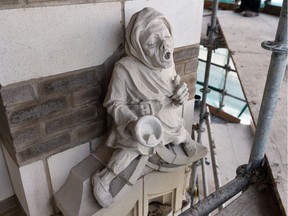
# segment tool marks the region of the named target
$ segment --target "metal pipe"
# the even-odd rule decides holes
[[[208,50],[207,55],[207,61],[205,71],[204,85],[202,97],[202,101],[201,106],[199,119],[198,130],[197,142],[201,144],[202,144],[202,136],[201,138],[202,130],[202,126],[204,121],[204,117],[206,110],[206,105],[207,93],[209,92],[208,85],[210,69],[212,54],[213,49],[215,44],[214,44],[216,36],[215,35],[216,30],[217,26],[216,27],[217,12],[219,1],[220,0],[214,0],[213,2],[212,11],[211,22],[209,30],[209,45],[207,46]],[[192,194],[194,194],[194,191],[196,183],[197,175],[197,171],[195,171],[191,173],[191,186]],[[192,169],[197,169],[197,162],[193,162]]]
[[[200,112],[199,125],[199,131],[197,139],[197,142],[201,143],[201,139],[202,127],[204,120],[204,116],[206,112],[206,107],[207,93],[209,93],[209,89],[208,86],[210,71],[213,48],[214,50],[216,36],[215,35],[217,26],[216,23],[217,16],[217,12],[219,1],[220,0],[214,0],[213,3],[212,13],[210,27],[208,28],[209,30],[209,37],[207,49],[207,60],[205,70],[204,84],[202,92],[203,92],[202,96],[202,100]]]
[[[212,127],[211,126],[211,120],[208,106],[207,108],[208,114],[206,120],[207,129],[209,142],[210,149],[211,159],[213,174],[215,185],[215,189],[217,190],[221,187],[221,183],[219,167],[217,158],[216,147],[214,140]]]
[[[192,165],[191,169],[192,171],[191,170],[190,181],[190,190],[189,192],[191,196],[193,199],[191,201],[191,205],[194,205],[195,203],[195,198],[194,200],[195,194],[196,185],[198,173],[198,168],[200,165],[201,161],[199,160],[195,162]]]
[[[287,62],[287,0],[284,0],[283,3],[278,25],[276,36],[274,42],[264,42],[260,45],[264,48],[272,51],[271,59],[267,77],[262,101],[254,139],[249,161],[253,163],[254,168],[260,167],[263,161],[269,137],[269,133],[272,125],[272,122],[277,103],[278,97],[283,79]]]
[[[205,216],[207,215],[227,201],[240,192],[247,188],[251,175],[245,172],[243,173],[242,171],[238,172],[238,173],[235,179],[229,182],[225,185],[213,193],[211,194],[206,198],[200,201],[195,205],[185,211],[178,216]],[[246,170],[246,166],[243,166],[237,169],[240,170],[238,169]]]
[[[203,191],[204,198],[206,198],[207,197],[209,193],[207,180],[206,169],[205,162],[204,158],[199,159],[201,160],[201,165],[202,175]]]
[[[221,110],[224,106],[224,98],[227,92],[226,87],[228,74],[229,72],[229,64],[230,56],[228,52],[227,63],[225,67],[225,71],[224,82],[222,91],[222,95],[220,103],[220,108]]]
[[[210,151],[212,167],[213,174],[215,186],[216,191],[217,190],[221,187],[221,183],[219,167],[217,158],[216,147],[214,140],[213,133],[211,125],[211,120],[210,116],[209,107],[207,107],[207,110],[208,114],[206,120],[207,129],[209,142]],[[224,204],[218,208],[220,210],[225,207]]]

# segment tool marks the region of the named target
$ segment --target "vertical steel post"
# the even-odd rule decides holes
[[[257,124],[256,129],[253,145],[250,156],[249,162],[252,162],[254,168],[260,167],[263,161],[269,137],[269,133],[271,128],[273,118],[277,103],[278,97],[283,79],[287,62],[287,0],[284,0],[283,3],[278,25],[276,36],[274,42],[264,42],[261,44],[264,49],[267,49],[272,51],[271,59],[266,82]]]
[[[217,190],[221,187],[221,183],[219,167],[217,158],[216,147],[214,140],[212,127],[211,126],[211,121],[209,109],[207,106],[207,110],[208,114],[206,120],[207,129],[209,142],[211,159],[212,165],[213,174],[215,186],[216,191]],[[220,210],[225,207],[224,204],[218,209]]]
[[[208,86],[210,70],[212,54],[215,44],[215,40],[216,36],[215,36],[217,25],[216,25],[218,5],[219,4],[219,0],[214,0],[213,3],[212,13],[210,27],[208,27],[209,39],[207,47],[208,50],[207,55],[207,59],[205,71],[204,86],[202,92],[202,99],[200,112],[198,129],[198,133],[197,142],[202,143],[202,138],[201,133],[203,132],[202,129],[206,111],[206,104],[207,94],[209,91]],[[192,170],[190,182],[191,188],[191,194],[194,194],[195,186],[196,186],[197,172],[198,167],[200,163],[199,161],[195,161],[192,166]],[[202,158],[201,160],[202,166],[202,170],[204,187],[204,191],[208,192],[207,185],[207,181],[205,187],[205,183],[206,179],[205,174],[205,162]]]
[[[230,52],[228,51],[227,65],[226,63],[225,67],[225,71],[224,82],[222,91],[220,104],[220,108],[221,110],[224,106],[224,99],[226,94],[226,90],[227,80],[228,74],[230,70],[229,61],[230,63]]]
[[[202,96],[202,100],[200,112],[199,125],[199,131],[197,139],[198,140],[196,141],[201,143],[201,139],[202,127],[204,120],[206,112],[206,107],[207,93],[209,93],[209,88],[208,88],[210,72],[212,53],[215,48],[215,44],[217,24],[216,22],[217,18],[217,12],[218,8],[219,0],[214,0],[213,3],[212,13],[210,27],[208,27],[209,37],[207,49],[207,58],[205,70],[205,74],[203,88],[202,92],[203,92]]]

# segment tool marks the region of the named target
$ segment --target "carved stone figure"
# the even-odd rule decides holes
[[[176,74],[173,59],[173,39],[170,25],[166,18],[159,12],[151,8],[146,8],[133,15],[126,29],[126,49],[127,56],[118,61],[115,66],[104,103],[108,113],[112,116],[114,121],[106,145],[116,149],[109,161],[106,167],[92,176],[93,192],[95,197],[100,205],[104,207],[108,207],[113,203],[113,198],[109,191],[109,187],[112,180],[128,166],[139,155],[150,156],[155,154],[155,148],[166,148],[165,145],[181,145],[188,158],[196,154],[196,147],[189,134],[184,127],[184,120],[176,113],[176,108],[184,104],[188,99],[188,89],[185,83],[181,83],[180,76]]]

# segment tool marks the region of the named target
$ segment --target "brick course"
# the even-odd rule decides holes
[[[70,114],[65,115],[51,120],[46,122],[45,123],[45,129],[47,134],[55,133],[58,131],[76,126],[86,121],[91,120],[95,120],[97,117],[97,113],[95,109],[95,107],[85,107],[75,110],[77,111],[72,110]]]
[[[12,133],[12,137],[15,149],[21,149],[26,143],[30,144],[29,143],[40,139],[43,135],[40,124],[36,124],[28,127],[22,128],[21,126],[20,129],[13,132]]]
[[[18,165],[23,165],[59,152],[65,150],[78,144],[82,144],[82,140],[88,141],[101,135],[106,132],[106,114],[105,110],[102,106],[102,102],[104,97],[103,84],[106,78],[102,66],[83,69],[49,77],[36,79],[6,86],[0,89],[1,102],[0,127],[1,125],[0,137],[2,142],[8,150],[10,154]],[[89,134],[81,131],[81,128],[86,128],[90,130]],[[95,130],[95,122],[98,122],[99,130]],[[93,130],[96,132],[92,135],[92,131],[90,124],[94,125]],[[82,137],[86,134],[88,138]],[[102,122],[100,127],[99,122]],[[90,129],[86,127],[89,125]]]
[[[107,129],[106,122],[103,118],[103,120],[100,120],[92,122],[76,130],[76,135],[78,144],[81,144],[89,141],[94,139],[107,132]]]
[[[32,161],[38,160],[44,157],[47,157],[59,152],[67,149],[72,146],[71,145],[71,135],[68,133],[64,133],[66,134],[60,135],[55,137],[55,136],[48,138],[42,142],[36,144],[16,153],[17,162],[22,165],[26,164]]]
[[[55,78],[51,79],[45,80],[39,83],[39,90],[41,95],[62,94],[73,91],[77,91],[77,90],[86,88],[96,83],[95,75],[94,75],[96,71],[95,68],[88,68],[90,69],[82,70],[81,71],[74,74],[66,73],[65,75],[55,76]]]
[[[107,116],[105,108],[102,105],[106,90],[113,68],[114,63],[119,59],[123,52],[123,48],[112,55],[103,65],[83,69],[62,74],[9,85],[0,89],[0,135],[1,141],[17,164],[20,166],[47,157],[75,146],[92,140],[106,133],[111,124]],[[194,98],[197,73],[199,45],[198,44],[190,46],[176,49],[174,55],[176,70],[182,78],[182,81],[187,83],[190,94],[190,98]]]
[[[104,92],[103,87],[99,86],[93,87],[86,89],[78,91],[72,94],[72,102],[73,106],[77,106],[88,103],[93,101],[102,100],[101,96],[102,97],[104,96]]]
[[[5,9],[10,9],[28,7],[36,7],[51,6],[70,5],[76,4],[99,3],[104,2],[102,3],[109,2],[119,2],[122,0],[1,0],[0,3],[0,8]]]
[[[177,47],[174,51],[174,62],[179,62],[195,58],[197,58],[199,53],[199,45],[191,45],[193,46],[189,46],[178,48]]]
[[[193,99],[195,95],[196,90],[195,86],[197,81],[197,74],[198,62],[199,46],[198,44],[190,46],[184,47],[183,47],[175,49],[174,54],[175,68],[177,73],[181,76],[181,80],[187,84],[189,92],[189,99]]]
[[[27,121],[35,119],[38,119],[44,116],[46,116],[53,113],[61,111],[67,107],[67,103],[66,99],[62,97],[63,98],[58,98],[53,100],[49,100],[34,106],[26,107],[26,108],[14,111],[10,114],[9,121],[11,125],[15,125],[20,124]]]
[[[3,99],[4,105],[12,105],[21,103],[34,101],[36,100],[36,96],[34,91],[32,85],[26,84],[19,86],[7,88],[1,90],[1,94]]]

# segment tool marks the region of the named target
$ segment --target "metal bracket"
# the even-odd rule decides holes
[[[227,64],[225,64],[224,67],[225,70],[227,70],[227,72],[231,71],[231,66],[230,66]],[[229,59],[229,56],[228,57]]]
[[[205,129],[203,126],[200,130],[199,125],[198,123],[196,124],[195,124],[191,127],[194,127],[192,128],[199,132],[204,132],[205,130]]]
[[[287,54],[288,52],[288,47],[283,44],[276,44],[275,42],[269,41],[265,41],[261,43],[261,47],[267,50],[278,53]]]
[[[209,93],[212,91],[209,89],[206,90],[208,91],[204,91],[203,87],[201,90],[200,88],[200,92],[204,93],[202,92]]]
[[[237,176],[241,176],[244,177],[246,175],[251,176],[252,168],[252,163],[250,162],[249,164],[245,164],[238,167],[236,171]]]
[[[213,28],[209,22],[207,25],[206,37],[207,35],[208,37],[210,32],[214,32],[215,34],[219,34],[218,27],[220,26],[216,24],[215,28],[214,26]]]

